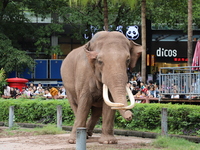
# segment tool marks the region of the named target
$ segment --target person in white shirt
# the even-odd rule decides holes
[[[40,96],[44,94],[44,92],[42,88],[38,88],[35,92],[35,95],[40,95]]]
[[[42,84],[40,83],[38,83],[37,89],[42,88]]]
[[[4,95],[3,93],[2,98],[10,98],[11,96],[10,91],[10,87],[6,85],[4,87]]]
[[[43,96],[48,99],[52,99],[52,95],[51,95],[49,90],[47,89],[46,88]]]
[[[174,90],[174,94],[170,96],[172,97],[170,98],[180,98],[179,94],[177,94],[177,90]]]

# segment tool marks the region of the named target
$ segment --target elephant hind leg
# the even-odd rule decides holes
[[[92,136],[94,128],[97,122],[101,116],[102,114],[102,107],[92,107],[91,110],[91,116],[87,122],[86,126],[87,128],[87,134],[88,136]]]

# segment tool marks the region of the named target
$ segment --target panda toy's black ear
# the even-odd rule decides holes
[[[138,26],[135,25],[134,27],[138,29]]]

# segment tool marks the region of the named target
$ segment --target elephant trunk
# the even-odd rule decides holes
[[[114,90],[114,92],[111,91],[114,102],[111,102],[108,96],[108,88],[104,83],[103,85],[103,96],[105,103],[109,106],[111,106],[111,109],[119,109],[117,110],[123,109],[121,110],[131,109],[133,108],[135,104],[135,100],[133,96],[131,91],[130,90],[126,85],[126,88],[125,86],[126,90],[127,91],[123,90],[125,92],[120,92],[116,90]],[[131,104],[128,106],[126,98],[126,93],[127,93],[130,99]],[[119,102],[121,103],[116,103]],[[117,93],[118,92],[120,93]]]
[[[135,100],[133,96],[131,91],[130,90],[127,86],[119,88],[115,87],[117,88],[110,88],[110,91],[114,102],[111,102],[108,96],[108,88],[104,83],[103,86],[103,96],[105,103],[109,106],[111,106],[111,109],[118,109],[121,115],[127,120],[131,120],[132,118],[132,112],[126,109],[131,109],[133,108],[135,104]],[[132,104],[128,105],[126,97],[126,93],[128,93],[129,98],[130,98],[131,103]]]

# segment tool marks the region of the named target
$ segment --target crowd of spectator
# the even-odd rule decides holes
[[[129,83],[128,81],[127,85],[131,90],[135,98],[159,98],[160,97],[159,93],[158,82],[151,80],[148,81],[148,83],[143,83],[145,82],[141,81],[141,77],[140,72],[135,74],[130,78],[129,79]],[[138,100],[136,99],[136,102],[139,103],[144,103],[146,102],[145,99],[143,100]]]
[[[39,83],[37,86],[32,83],[30,83],[30,85],[26,87],[23,87],[21,90],[17,88],[6,86],[4,87],[4,91],[2,97],[3,98],[8,99],[6,98],[11,98],[15,99],[25,97],[23,98],[28,98],[33,99],[39,97],[41,97],[45,99],[62,99],[67,98],[66,92],[64,87],[63,86],[57,87],[42,87],[42,84]],[[158,84],[159,84],[158,77],[158,72],[156,72],[152,75],[154,76],[153,80],[150,80],[146,83],[142,82],[142,78],[141,77],[140,72],[132,74],[128,74],[129,78],[129,83],[128,81],[127,85],[131,90],[135,98],[159,98],[159,97],[166,98],[170,98],[174,99],[179,98],[183,98],[184,95],[179,96],[177,93],[177,88],[173,88],[174,91],[172,95],[164,95],[162,96],[160,92],[163,88],[162,86],[160,90]],[[138,100],[136,99],[136,102],[140,103],[146,101]]]
[[[21,90],[17,88],[7,86],[4,86],[4,90],[3,93],[2,98],[8,99],[11,98],[15,99],[20,98],[27,98],[34,99],[40,97],[40,98],[49,99],[62,99],[67,98],[66,92],[64,87],[63,86],[57,87],[42,87],[42,85],[40,82],[37,86],[32,83],[30,83],[30,85],[26,87],[22,87],[22,89]]]
[[[155,72],[151,75],[153,75],[153,79],[148,81],[145,83],[141,81],[141,77],[140,73],[136,73],[129,75],[129,81],[127,85],[131,90],[135,98],[147,98],[151,99],[152,98],[173,99],[185,99],[189,97],[188,95],[182,94],[177,90],[181,88],[176,85],[178,84],[171,84],[171,86],[166,86],[164,81],[168,82],[171,81],[170,83],[174,83],[179,82],[179,79],[174,79],[173,76],[164,76],[165,78],[166,79],[162,81],[161,87],[159,87],[159,72]],[[136,102],[144,102],[146,101],[138,100],[136,99]],[[184,81],[180,82],[185,85],[184,86],[187,86]],[[168,74],[171,74],[172,72],[173,71],[169,70]],[[162,94],[164,93],[172,93],[170,94]],[[181,86],[182,88],[183,86],[183,85]],[[185,91],[181,92],[184,93],[184,92]],[[197,89],[196,86],[195,88]],[[184,88],[183,89],[184,91]]]
[[[130,81],[127,85],[131,90],[135,98],[147,98],[145,97],[152,98],[159,98],[159,92],[158,85],[151,80],[147,83],[149,84],[145,84],[144,82],[137,83],[139,82],[134,81],[132,82]],[[141,100],[137,100],[135,101],[139,103],[142,102],[146,102]]]

